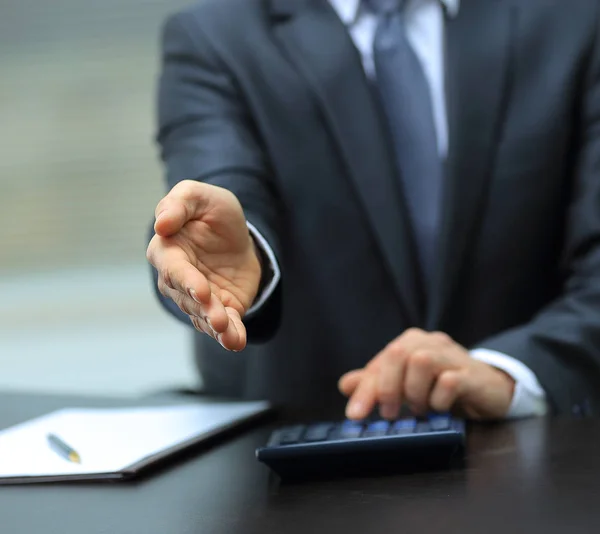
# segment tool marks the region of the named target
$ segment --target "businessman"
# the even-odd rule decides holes
[[[593,0],[206,0],[169,18],[164,27],[158,110],[158,137],[170,191],[159,204],[148,256],[164,306],[197,329],[198,360],[206,391],[245,398],[266,398],[291,404],[330,402],[337,387],[347,398],[347,417],[362,418],[377,407],[383,417],[394,418],[404,403],[416,413],[450,409],[474,419],[538,416],[550,413],[585,415],[600,413],[600,4]]]

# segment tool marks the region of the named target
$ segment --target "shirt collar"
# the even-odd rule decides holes
[[[343,23],[347,25],[353,24],[357,19],[362,4],[362,0],[329,0],[332,6],[338,14]],[[440,0],[447,12],[448,16],[455,17],[458,13],[460,6],[460,0]]]

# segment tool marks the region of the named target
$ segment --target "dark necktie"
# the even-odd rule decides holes
[[[441,203],[443,168],[439,154],[429,86],[421,65],[407,38],[403,18],[404,0],[363,0],[378,18],[373,50],[378,90],[391,135],[399,172],[412,226],[426,289],[431,288],[432,275],[435,265]]]

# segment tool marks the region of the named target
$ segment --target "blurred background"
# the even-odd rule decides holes
[[[181,0],[0,0],[0,360],[0,389],[133,396],[168,387],[191,387],[197,384],[187,329],[162,311],[153,295],[149,267],[145,259],[146,237],[156,204],[164,192],[162,170],[154,142],[154,96],[159,66],[158,45],[161,24],[167,14],[189,3]]]

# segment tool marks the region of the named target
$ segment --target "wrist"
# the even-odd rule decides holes
[[[493,368],[500,380],[503,388],[506,392],[509,408],[512,401],[515,393],[516,383],[515,379],[505,371],[497,368]]]

